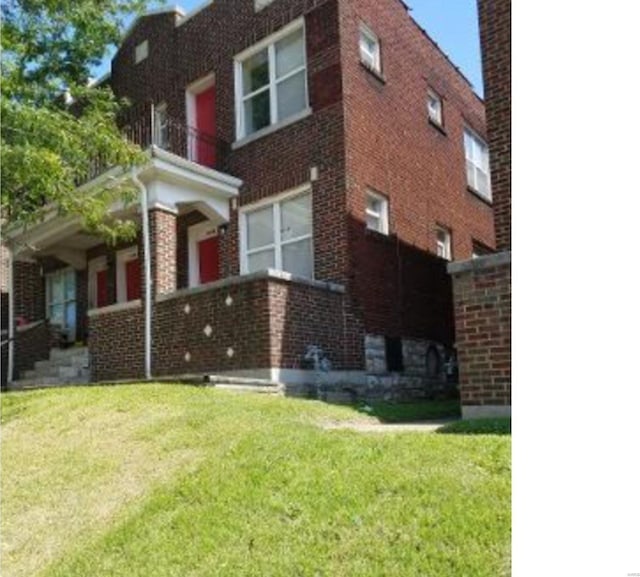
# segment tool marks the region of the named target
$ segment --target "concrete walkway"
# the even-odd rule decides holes
[[[376,433],[380,434],[409,432],[414,433],[433,433],[445,426],[457,420],[456,418],[450,420],[428,421],[422,422],[395,424],[375,423],[361,421],[325,422],[321,424],[323,429],[329,431],[353,431],[363,433]]]

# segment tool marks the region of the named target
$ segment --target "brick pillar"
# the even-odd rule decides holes
[[[151,267],[154,295],[171,294],[177,290],[177,214],[166,210],[154,209],[149,211],[150,225]],[[142,273],[144,277],[144,269]]]
[[[511,49],[511,0],[478,0],[485,92],[486,112],[490,154],[497,249],[503,251],[511,251]]]

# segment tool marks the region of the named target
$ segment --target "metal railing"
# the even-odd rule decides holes
[[[216,168],[222,143],[214,136],[174,119],[163,113],[151,103],[144,102],[133,106],[120,115],[119,121],[124,137],[145,151],[153,145],[186,159],[211,168]],[[90,162],[85,175],[75,183],[79,186],[96,178],[113,167],[103,158],[98,157]]]

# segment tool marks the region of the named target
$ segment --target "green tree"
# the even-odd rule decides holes
[[[142,12],[148,0],[2,0],[0,114],[1,160],[1,207],[5,223],[28,224],[38,221],[52,206],[62,214],[79,215],[87,229],[112,239],[132,234],[132,223],[108,218],[108,209],[116,199],[131,200],[134,189],[107,184],[83,194],[77,193],[77,184],[85,180],[98,161],[105,166],[133,166],[142,160],[141,151],[122,137],[116,123],[117,114],[126,104],[117,100],[107,86],[89,86],[91,69],[100,63],[111,47],[118,44],[127,18]]]

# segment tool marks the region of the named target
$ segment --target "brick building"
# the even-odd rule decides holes
[[[99,381],[193,374],[216,374],[268,379],[300,387],[364,397],[401,398],[444,394],[450,383],[455,328],[448,260],[467,258],[495,247],[483,104],[463,76],[397,0],[216,0],[187,15],[174,8],[143,16],[132,25],[113,61],[108,81],[116,94],[134,102],[122,121],[125,132],[148,151],[148,161],[133,172],[113,168],[80,187],[83,194],[114,180],[138,187],[140,204],[112,209],[141,223],[137,241],[112,248],[83,231],[77,219],[53,217],[28,230],[10,233],[14,272],[14,314],[21,319],[12,360],[16,377],[47,357],[53,342],[84,342],[88,347],[91,379]]]
[[[488,129],[496,234],[498,253],[471,261],[453,263],[449,269],[453,276],[458,351],[460,370],[460,386],[464,415],[468,417],[478,416],[511,415],[511,25],[511,0],[479,0],[480,27]]]

